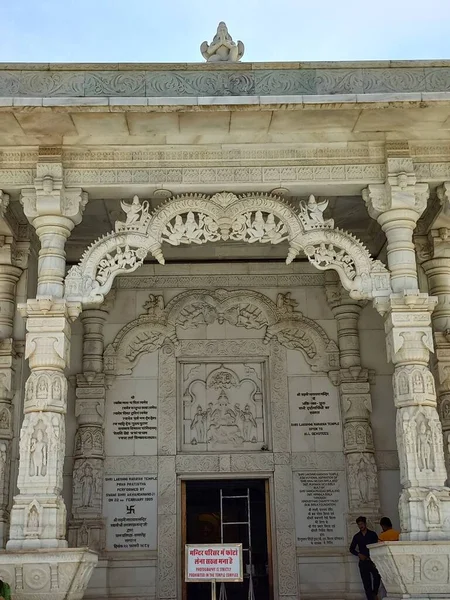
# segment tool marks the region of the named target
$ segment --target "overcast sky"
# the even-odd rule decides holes
[[[0,62],[203,62],[199,47],[203,40],[210,42],[220,19],[225,21],[233,38],[244,42],[246,49],[243,61],[292,61],[380,59],[450,59],[450,0],[185,0],[0,0],[1,29],[0,40]]]

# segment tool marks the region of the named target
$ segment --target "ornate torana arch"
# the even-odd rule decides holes
[[[200,244],[228,240],[276,244],[287,242],[289,246],[286,263],[291,263],[300,252],[304,252],[312,264],[321,270],[336,270],[343,285],[354,299],[370,298],[390,295],[390,276],[386,268],[381,262],[373,260],[364,245],[352,235],[334,227],[334,221],[323,217],[328,201],[317,202],[312,195],[307,202],[301,202],[299,211],[277,196],[261,193],[253,193],[237,196],[227,191],[210,196],[195,194],[186,194],[171,198],[153,212],[149,212],[149,203],[135,196],[130,204],[121,203],[127,217],[125,222],[116,221],[115,231],[100,238],[87,249],[78,265],[71,268],[66,278],[66,298],[88,304],[98,304],[102,302],[118,274],[136,271],[150,252],[159,263],[164,264],[162,245]]]
[[[112,344],[105,349],[104,358],[104,369],[106,374],[117,375],[125,375],[131,373],[142,355],[155,351],[168,342],[178,346],[178,330],[197,328],[217,322],[222,323],[226,322],[234,326],[249,329],[261,330],[261,337],[266,344],[275,339],[286,348],[301,351],[313,371],[330,373],[339,369],[339,352],[337,346],[317,323],[303,316],[301,312],[295,310],[296,302],[290,298],[290,294],[278,294],[276,302],[272,302],[269,298],[258,292],[250,290],[239,290],[231,291],[220,289],[214,291],[208,290],[193,290],[180,293],[165,306],[163,297],[150,294],[149,299],[144,305],[145,313],[129,323],[120,330]]]

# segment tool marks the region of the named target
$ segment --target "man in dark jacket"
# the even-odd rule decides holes
[[[377,533],[367,528],[367,522],[365,517],[361,516],[356,521],[360,531],[353,537],[350,547],[350,552],[359,558],[359,567],[360,573],[367,599],[368,600],[374,600],[377,596],[380,585],[381,579],[380,575],[375,565],[371,560],[369,551],[367,545],[379,542]]]

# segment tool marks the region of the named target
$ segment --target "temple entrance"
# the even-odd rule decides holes
[[[235,542],[243,544],[243,563],[244,581],[240,583],[231,583],[217,584],[217,598],[226,598],[230,600],[248,600],[251,596],[248,591],[253,587],[255,600],[272,600],[272,579],[268,480],[246,479],[238,480],[207,480],[182,482],[183,522],[182,548],[183,558],[183,582],[184,582],[184,545],[197,543],[202,544]],[[209,600],[211,596],[211,583],[182,583],[184,600]]]

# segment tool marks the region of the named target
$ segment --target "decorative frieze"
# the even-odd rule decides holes
[[[322,68],[316,63],[298,68],[298,63],[278,65],[273,64],[271,69],[253,69],[241,64],[227,63],[227,69],[219,68],[214,64],[181,66],[171,64],[169,70],[156,69],[153,65],[131,66],[127,69],[89,70],[81,64],[70,70],[11,69],[0,71],[0,96],[11,97],[162,97],[162,104],[165,97],[219,96],[256,96],[355,94],[429,92],[445,92],[450,89],[447,82],[450,68],[434,66],[404,67],[380,63],[379,67],[368,67],[363,64],[352,68]]]

